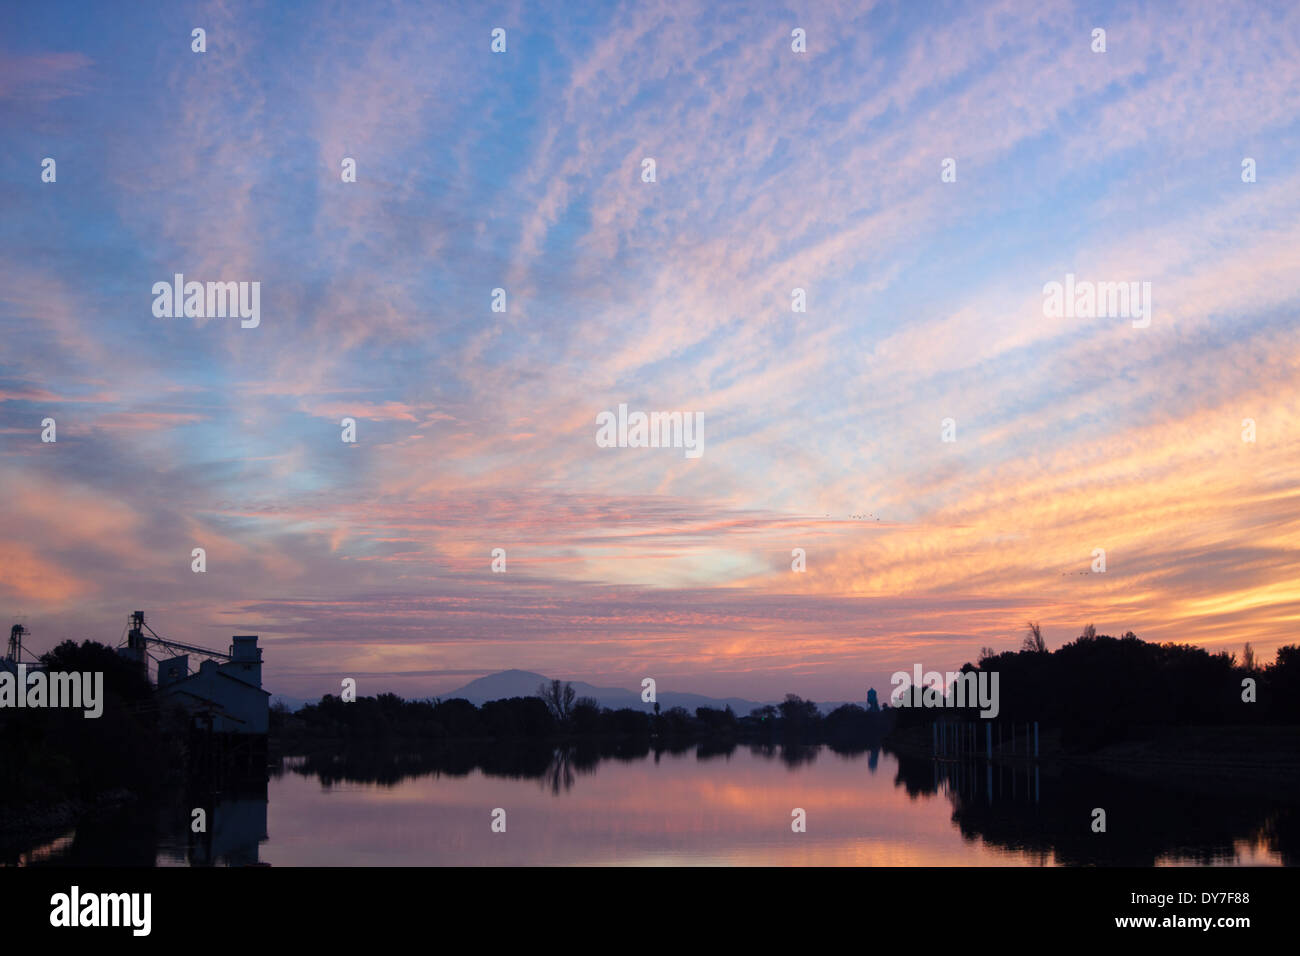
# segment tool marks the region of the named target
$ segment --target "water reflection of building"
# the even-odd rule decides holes
[[[191,833],[188,860],[193,865],[217,865],[240,866],[259,865],[259,844],[268,839],[267,825],[268,805],[265,781],[260,794],[253,792],[225,795],[206,808],[206,833]]]

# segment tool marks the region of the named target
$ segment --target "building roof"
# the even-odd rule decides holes
[[[271,694],[267,691],[222,670],[218,667],[216,671],[217,676],[223,677],[236,683],[247,689],[256,691],[269,698]],[[180,686],[201,676],[201,670],[170,683],[158,689],[160,693],[167,693]]]

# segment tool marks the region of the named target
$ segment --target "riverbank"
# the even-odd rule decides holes
[[[1134,739],[1108,745],[1090,753],[1067,753],[1061,748],[1059,731],[1045,731],[1040,734],[1038,764],[1068,764],[1089,767],[1154,783],[1170,783],[1202,792],[1250,791],[1300,799],[1300,726],[1232,727],[1146,728]],[[887,749],[904,756],[928,759],[934,757],[929,726],[918,726],[895,732],[884,741]],[[1035,759],[1024,754],[993,750],[994,763],[1021,763]],[[975,760],[987,759],[983,746],[972,754]]]
[[[0,859],[5,859],[8,848],[27,846],[59,835],[73,829],[87,817],[112,812],[139,799],[137,794],[124,788],[116,788],[97,795],[90,800],[68,799],[50,803],[16,807],[0,806]]]

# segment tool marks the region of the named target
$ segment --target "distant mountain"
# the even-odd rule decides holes
[[[539,673],[517,670],[507,670],[479,678],[454,691],[437,695],[443,700],[463,698],[478,706],[487,701],[513,697],[537,696],[539,686],[544,683],[549,684],[551,679]],[[656,695],[662,711],[679,705],[692,712],[700,706],[720,709],[730,706],[738,716],[744,716],[763,703],[737,698],[715,698],[697,694],[659,690]],[[640,692],[620,688],[598,687],[582,681],[566,681],[573,686],[576,698],[591,697],[603,707],[612,709],[629,708],[653,712],[653,704],[642,702]]]

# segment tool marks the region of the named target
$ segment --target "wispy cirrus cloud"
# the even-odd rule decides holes
[[[391,675],[395,687],[416,694],[428,676],[518,666],[611,683],[654,671],[701,691],[850,697],[917,656],[957,665],[983,644],[1006,646],[1032,616],[1058,644],[1091,619],[1105,630],[1267,652],[1292,639],[1296,617],[1297,251],[1300,12],[1285,4],[1104,6],[1007,2],[978,4],[831,3],[799,15],[768,4],[603,4],[580,15],[523,3],[481,12],[381,6],[200,7],[210,52],[189,53],[189,19],[125,14],[72,51],[38,23],[0,57],[1,130],[23,147],[3,161],[9,224],[0,228],[0,410],[8,558],[0,596],[61,629],[91,635],[132,603],[221,644],[233,627],[269,635],[268,670],[291,692],[322,692],[342,669]],[[152,317],[150,286],[173,275],[262,281],[263,325]],[[705,457],[595,446],[595,415],[618,405],[705,413]],[[1153,322],[1045,318],[1041,287],[1067,274],[1153,284]],[[35,162],[59,154],[59,183],[41,184]],[[129,42],[145,66],[127,73],[112,44]],[[493,56],[487,31],[507,26],[510,52]],[[60,421],[56,446],[38,441],[46,414]],[[209,572],[189,572],[193,546],[209,549]],[[508,550],[509,573],[490,573],[491,548]],[[1107,574],[1088,573],[1092,548],[1107,549]],[[808,54],[789,51],[793,26],[807,29]],[[1091,52],[1092,27],[1108,29],[1107,53]],[[340,442],[342,418],[358,421],[357,444]],[[340,181],[342,158],[357,159],[358,182]],[[657,183],[640,182],[642,158],[657,160]],[[1242,158],[1258,161],[1258,182],[1241,182]],[[791,312],[792,288],[807,291],[808,312]],[[806,549],[807,572],[791,571],[791,549]],[[940,161],[952,157],[958,180],[940,182]],[[957,442],[939,441],[946,417],[956,419]]]

